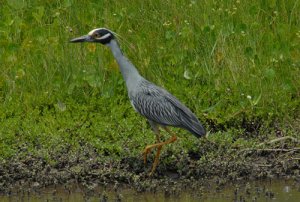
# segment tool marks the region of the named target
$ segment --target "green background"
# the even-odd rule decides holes
[[[92,1],[50,0],[40,1],[0,0],[0,158],[5,159],[17,153],[25,155],[29,153],[47,158],[50,152],[60,151],[67,146],[75,151],[83,144],[90,144],[101,154],[116,157],[128,155],[139,155],[145,145],[154,143],[155,137],[145,119],[134,112],[128,100],[126,88],[118,67],[108,48],[98,44],[69,44],[70,39],[86,34],[91,30],[98,27],[106,27],[119,34],[119,41],[124,53],[147,79],[165,88],[190,108],[199,118],[209,132],[209,139],[221,144],[248,147],[267,139],[282,135],[298,136],[299,129],[300,89],[300,2],[296,0],[286,1],[282,0],[218,1],[210,0],[196,1],[160,1],[156,0],[144,1],[133,0],[111,1]],[[192,150],[196,139],[186,131],[173,129],[182,140],[170,150]]]

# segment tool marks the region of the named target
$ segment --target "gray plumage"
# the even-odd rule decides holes
[[[205,130],[204,129],[194,114],[171,94],[165,90],[144,79],[141,79],[138,85],[139,87],[133,91],[129,91],[129,97],[132,104],[137,112],[144,116],[149,120],[157,124],[165,126],[171,126],[180,127],[185,129],[189,131],[198,137],[205,134]]]
[[[205,135],[205,130],[195,115],[175,97],[163,88],[159,87],[142,77],[132,63],[123,55],[121,50],[112,31],[104,28],[101,28],[90,31],[89,35],[74,39],[70,42],[81,42],[85,41],[94,42],[99,42],[108,46],[111,50],[120,68],[120,70],[125,81],[130,101],[135,110],[142,115],[147,118],[154,130],[157,130],[158,126],[173,126],[183,128],[189,131],[197,137]]]
[[[127,86],[129,99],[135,110],[142,115],[152,122],[152,128],[154,123],[165,126],[171,126],[180,127],[185,129],[189,131],[196,136],[199,137],[205,134],[205,130],[194,114],[175,97],[163,88],[159,87],[142,77],[134,66],[122,53],[117,41],[113,38],[107,45],[111,50],[115,58],[119,65],[122,74]]]

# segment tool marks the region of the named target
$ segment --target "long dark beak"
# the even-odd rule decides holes
[[[83,36],[80,37],[76,38],[75,38],[69,41],[72,43],[85,42],[91,42],[92,40],[91,41],[91,36],[87,35]]]

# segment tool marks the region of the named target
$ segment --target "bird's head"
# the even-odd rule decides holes
[[[91,42],[104,44],[104,45],[109,43],[109,42],[115,38],[113,32],[105,28],[96,28],[98,29],[94,29],[91,31],[86,35],[70,40],[70,42],[74,43],[85,42]]]

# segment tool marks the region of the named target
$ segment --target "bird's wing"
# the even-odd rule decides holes
[[[168,101],[173,104],[173,105],[176,109],[178,115],[181,122],[182,126],[183,127],[189,130],[193,133],[197,133],[198,135],[202,135],[206,133],[203,127],[194,113],[188,108],[180,102],[177,98],[170,94],[169,94],[166,96]]]
[[[137,111],[148,119],[157,123],[164,125],[168,125],[180,127],[184,128],[188,130],[194,134],[198,136],[205,134],[205,131],[195,115],[185,106],[176,98],[167,91],[149,82],[142,84],[140,89],[135,95],[130,97],[132,103],[134,107]]]
[[[159,91],[151,89],[147,89],[136,93],[134,97],[131,98],[131,102],[135,109],[137,111],[148,119],[155,122],[160,124],[165,125],[179,126],[180,124],[177,113],[175,108]]]

